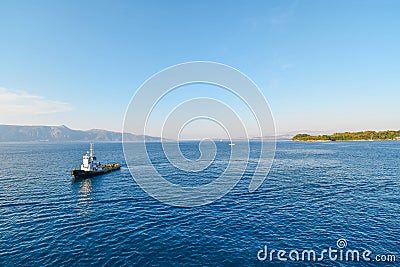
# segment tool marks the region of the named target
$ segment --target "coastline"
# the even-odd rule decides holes
[[[304,133],[300,133],[292,137],[292,141],[313,142],[322,142],[345,141],[396,141],[400,140],[400,132],[398,129],[397,131],[393,130],[378,131],[366,130],[368,131],[352,132],[347,132],[335,133],[328,135],[327,134],[321,135],[312,135]]]
[[[369,140],[365,139],[363,140],[291,140],[294,142],[368,142],[385,141],[400,141],[399,139],[381,139]]]

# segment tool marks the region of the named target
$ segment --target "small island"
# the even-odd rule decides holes
[[[298,134],[291,139],[294,141],[315,142],[334,141],[354,141],[377,140],[400,140],[400,131],[386,130],[388,131],[371,131],[353,132],[335,133],[331,135],[318,135],[314,136],[307,134]]]

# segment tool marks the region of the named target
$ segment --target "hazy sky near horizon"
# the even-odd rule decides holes
[[[179,1],[9,1],[0,1],[0,124],[57,125],[64,124],[75,129],[99,128],[120,131],[129,101],[141,84],[154,74],[169,66],[190,61],[212,61],[230,65],[250,77],[260,88],[270,105],[278,132],[309,130],[338,131],[400,129],[400,1],[353,1]],[[187,127],[187,137],[197,138],[201,126],[201,136],[220,136],[221,128],[208,126],[204,121],[197,126]],[[215,93],[211,97],[227,99],[226,93]],[[182,99],[193,95],[182,90],[182,95]],[[174,103],[171,95],[171,102],[164,103],[165,108]]]

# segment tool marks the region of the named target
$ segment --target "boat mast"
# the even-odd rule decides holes
[[[94,155],[94,147],[93,143],[90,143],[90,157],[93,157]]]

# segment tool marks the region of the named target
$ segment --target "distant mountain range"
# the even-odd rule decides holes
[[[38,141],[122,141],[122,134],[118,132],[108,131],[107,130],[95,129],[84,131],[71,129],[64,125],[60,126],[27,126],[5,125],[0,125],[0,142],[15,142]],[[124,140],[129,141],[160,141],[159,137],[146,136],[127,133],[124,136]]]
[[[73,130],[64,125],[58,126],[30,126],[8,125],[0,125],[0,142],[16,142],[39,141],[108,141],[122,141],[122,133],[98,129],[94,129],[85,131],[81,130]],[[258,140],[262,139],[267,140],[271,139],[284,140],[290,140],[294,136],[300,132],[312,135],[328,134],[326,132],[320,131],[313,131],[301,130],[303,131],[283,132],[278,132],[274,138],[272,137],[264,136],[263,138],[257,137],[250,138],[250,140]],[[124,136],[124,140],[133,142],[145,140],[151,142],[159,142],[162,138],[151,136],[138,135],[127,133]],[[237,138],[234,140],[246,140],[246,138]],[[168,139],[166,140],[170,141],[172,140]]]

